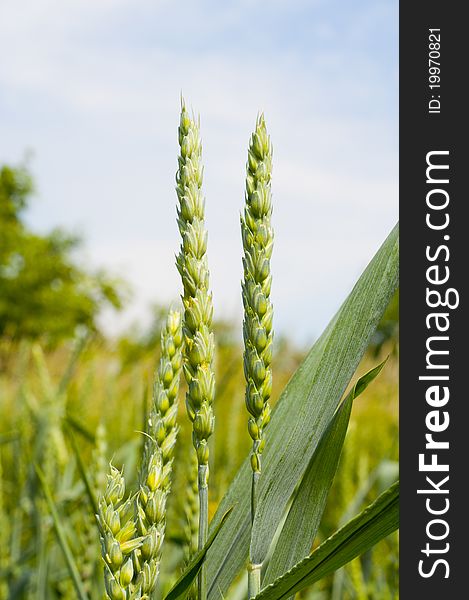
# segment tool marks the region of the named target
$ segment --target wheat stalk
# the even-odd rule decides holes
[[[264,430],[270,419],[270,411],[269,400],[272,388],[272,324],[273,310],[270,298],[272,278],[270,271],[270,263],[273,247],[273,232],[271,224],[272,207],[271,194],[272,147],[267,133],[264,116],[260,115],[257,120],[255,131],[251,138],[248,153],[244,215],[241,218],[241,228],[244,253],[243,261],[244,277],[242,284],[242,294],[244,310],[243,334],[244,340],[244,371],[246,382],[245,400],[247,409],[251,415],[248,422],[248,430],[253,442],[251,457],[252,477],[251,500],[251,520],[254,520],[257,502],[257,487],[261,472],[261,456],[265,443]],[[249,564],[249,597],[256,596],[260,589],[260,565]]]
[[[199,549],[205,545],[208,533],[208,503],[209,455],[208,440],[214,430],[214,419],[212,407],[215,390],[215,380],[213,370],[214,340],[211,328],[213,312],[212,297],[209,291],[209,275],[206,251],[207,247],[207,235],[204,222],[204,201],[202,190],[203,170],[201,160],[201,144],[199,132],[199,124],[192,120],[183,102],[181,113],[179,132],[180,154],[178,160],[177,184],[176,189],[179,202],[178,213],[178,224],[182,240],[180,252],[177,258],[177,267],[182,278],[183,288],[184,321],[183,326],[185,344],[184,359],[184,372],[188,387],[186,402],[188,415],[193,424],[193,443],[196,450],[198,462],[199,517]],[[199,574],[199,600],[206,600],[206,581],[204,566]]]

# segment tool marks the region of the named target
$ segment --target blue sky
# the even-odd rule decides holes
[[[242,207],[247,143],[259,109],[264,111],[274,147],[273,199],[276,242],[273,260],[275,327],[305,343],[319,334],[398,217],[397,111],[398,107],[398,1],[269,1],[240,0],[236,2],[147,0],[2,0],[0,10],[0,162],[17,163],[31,150],[30,164],[37,182],[37,196],[28,215],[29,224],[41,232],[59,224],[83,235],[87,243],[80,257],[84,264],[105,267],[129,280],[135,292],[128,310],[122,316],[103,315],[108,331],[122,330],[136,319],[145,324],[150,303],[176,301],[181,290],[173,259],[179,244],[175,215],[174,177],[177,164],[177,130],[180,92],[200,116],[204,150],[206,211],[209,234],[209,256],[216,315],[240,319],[241,246],[238,215]]]

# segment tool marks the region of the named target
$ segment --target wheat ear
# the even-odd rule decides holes
[[[134,573],[133,553],[142,545],[143,537],[136,536],[137,530],[134,518],[134,501],[131,497],[124,501],[125,489],[125,482],[122,473],[111,465],[110,472],[107,476],[107,483],[104,495],[100,498],[98,506],[99,512],[97,516],[100,526],[101,536],[102,556],[105,564],[104,575],[105,586],[107,597],[111,600],[126,600],[133,597],[138,593],[138,588],[133,585]]]
[[[161,335],[161,356],[154,384],[153,403],[148,420],[147,433],[139,479],[141,483],[136,499],[137,521],[138,534],[142,537],[142,546],[134,552],[134,563],[136,575],[136,582],[140,583],[141,599],[150,598],[156,586],[166,525],[166,502],[171,486],[171,473],[178,428],[176,424],[177,408],[177,399],[182,362],[182,337],[181,314],[176,311],[170,311]]]
[[[207,234],[204,221],[204,200],[202,192],[203,169],[201,159],[201,143],[198,124],[189,114],[183,102],[181,113],[179,132],[180,155],[178,159],[177,184],[176,189],[179,202],[178,213],[178,224],[182,242],[177,261],[177,267],[182,277],[184,314],[183,330],[185,343],[184,358],[184,372],[188,387],[186,398],[186,404],[188,415],[193,424],[193,443],[196,450],[198,462],[199,517],[199,534],[198,545],[201,549],[205,544],[208,532],[208,503],[209,455],[208,440],[214,430],[214,419],[212,407],[215,390],[215,381],[213,369],[214,341],[211,328],[213,315],[212,296],[209,290],[209,275],[206,251],[207,247]],[[199,600],[206,600],[206,582],[205,567],[202,567],[198,580]]]
[[[273,247],[273,230],[271,224],[272,207],[271,194],[272,149],[265,123],[264,116],[260,115],[257,120],[255,131],[251,138],[248,153],[244,214],[241,218],[241,228],[244,253],[243,261],[244,277],[242,284],[242,294],[244,309],[243,333],[244,341],[244,371],[246,382],[245,400],[247,409],[251,415],[248,422],[248,430],[253,442],[251,457],[252,477],[251,500],[251,520],[254,520],[257,502],[257,487],[261,472],[261,456],[265,443],[264,430],[270,419],[270,411],[269,400],[272,388],[272,324],[273,310],[270,298],[272,278],[270,270],[270,263]],[[248,570],[249,598],[256,596],[260,589],[260,565],[250,564]]]

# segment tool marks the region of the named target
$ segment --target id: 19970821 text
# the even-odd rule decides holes
[[[441,74],[440,51],[441,46],[440,33],[440,29],[429,29],[428,40],[428,85],[430,92],[430,98],[428,104],[428,112],[431,114],[439,114],[441,109],[441,101],[440,88]]]

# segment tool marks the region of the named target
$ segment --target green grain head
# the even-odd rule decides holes
[[[184,372],[188,387],[186,398],[187,413],[193,424],[193,442],[197,452],[198,464],[207,468],[209,456],[208,440],[214,430],[214,419],[212,407],[215,390],[215,381],[213,369],[214,343],[212,328],[213,307],[211,294],[209,290],[209,273],[207,259],[207,234],[204,221],[204,199],[202,191],[203,170],[201,160],[201,143],[198,123],[191,117],[183,103],[181,114],[179,133],[180,154],[178,160],[177,184],[176,189],[179,202],[178,211],[178,224],[182,242],[177,261],[177,267],[182,278],[184,314],[183,332],[185,344],[184,359]]]
[[[273,247],[273,230],[271,224],[272,207],[271,196],[272,148],[267,132],[264,118],[262,114],[257,121],[255,131],[251,137],[248,155],[244,214],[241,218],[241,226],[244,255],[243,259],[244,277],[242,284],[242,293],[244,308],[243,334],[245,347],[244,356],[244,371],[247,385],[245,399],[247,409],[251,416],[248,423],[248,430],[253,442],[251,461],[253,472],[260,473],[261,469],[260,457],[265,443],[264,430],[270,419],[270,411],[269,400],[272,388],[272,324],[273,310],[270,297],[272,279],[270,265]]]
[[[133,499],[124,500],[125,492],[125,483],[123,474],[111,465],[110,472],[107,476],[107,483],[105,491],[99,501],[99,510],[98,519],[100,526],[101,537],[102,555],[105,564],[104,575],[106,593],[109,600],[124,600],[131,597],[138,589],[140,582],[135,587],[132,583],[134,576],[134,564],[133,555],[143,542],[143,538],[137,535],[137,529],[134,515],[135,511]]]
[[[181,315],[179,311],[170,311],[161,335],[161,356],[155,379],[152,409],[148,420],[147,435],[140,474],[140,488],[136,498],[137,527],[143,543],[134,553],[135,581],[138,585],[143,598],[149,598],[155,588],[158,576],[166,523],[166,503],[171,485],[171,473],[178,428],[176,424],[177,408],[177,399],[182,363],[182,345],[183,341]]]
[[[178,428],[176,423],[178,407],[177,402],[182,364],[182,351],[183,341],[181,312],[171,310],[168,314],[166,321],[161,333],[161,355],[153,386],[153,402],[147,425],[147,432],[148,436],[145,443],[140,477],[140,481],[144,483],[156,444],[161,452],[164,466],[169,465],[169,469],[174,456],[174,448],[178,432]]]

